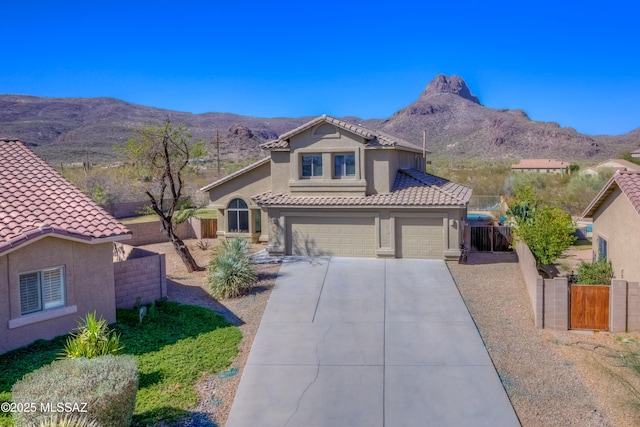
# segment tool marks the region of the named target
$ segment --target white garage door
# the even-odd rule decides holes
[[[288,217],[287,222],[287,253],[293,255],[323,255],[361,257],[375,257],[375,229],[373,217]]]
[[[420,258],[441,259],[444,257],[443,246],[444,237],[443,232],[443,220],[440,218],[396,218],[396,253],[398,258]]]

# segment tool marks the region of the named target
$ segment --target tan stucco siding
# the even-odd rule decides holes
[[[392,156],[393,150],[366,150],[365,154],[367,189],[367,195],[390,193],[395,177],[395,169],[391,169],[389,158]]]
[[[361,137],[334,127],[335,133],[321,136],[314,134],[318,127],[314,127],[291,138],[289,144],[290,148],[289,157],[289,178],[286,193],[303,196],[307,195],[312,196],[320,194],[329,194],[339,196],[364,196],[366,191],[365,168],[365,158],[364,145],[366,141]],[[354,154],[356,161],[356,171],[355,176],[338,178],[334,176],[334,157],[340,154]],[[306,154],[320,154],[322,158],[322,175],[309,178],[302,178],[302,157]],[[274,184],[274,188],[282,188],[281,183]],[[331,125],[321,124],[325,129]]]
[[[113,259],[113,244],[109,242],[91,245],[52,237],[47,237],[0,257],[0,294],[7,297],[0,299],[0,345],[0,353],[28,344],[37,339],[49,339],[69,332],[76,327],[80,317],[94,310],[112,324],[115,320],[115,300]],[[20,312],[20,301],[19,280],[20,274],[57,266],[64,266],[65,305],[63,308],[37,312],[22,316]]]
[[[280,193],[285,194],[289,192],[289,183],[291,172],[291,168],[289,160],[290,156],[290,152],[285,152],[271,151],[271,190],[278,195]]]
[[[628,198],[617,188],[614,192],[596,212],[593,218],[593,251],[597,254],[599,237],[604,238],[607,242],[608,259],[612,262],[615,278],[635,282],[640,281],[640,265],[637,254],[640,253],[640,217],[633,207]]]
[[[225,209],[230,201],[236,197],[240,197],[250,206],[254,208],[258,206],[251,200],[252,196],[271,190],[270,161],[260,166],[219,185],[209,190],[209,200],[211,206],[220,209]]]
[[[227,233],[227,225],[226,210],[229,204],[233,199],[238,198],[244,200],[250,210],[249,224],[250,228],[250,234],[243,233],[237,235],[256,241],[260,240],[261,235],[265,233],[266,215],[258,205],[252,200],[252,196],[271,190],[271,162],[268,162],[242,174],[209,190],[210,207],[211,206],[217,209],[217,235],[221,237],[227,237],[231,235]],[[258,214],[262,215],[260,223],[262,231],[257,231],[255,219]]]

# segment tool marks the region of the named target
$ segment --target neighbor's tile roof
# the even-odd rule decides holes
[[[15,139],[0,138],[0,254],[45,234],[56,234],[88,240],[107,238],[131,234],[125,227],[60,175],[21,142]]]
[[[295,196],[266,192],[253,197],[254,201],[259,205],[266,206],[375,206],[411,206],[415,207],[456,206],[463,206],[467,204],[471,196],[471,189],[462,185],[451,182],[441,178],[412,169],[402,169],[397,172],[392,190],[389,194],[376,194],[360,197],[348,197],[326,196],[322,197],[302,196]]]
[[[570,164],[568,162],[560,161],[552,159],[521,159],[519,163],[511,166],[512,169],[556,169],[569,168]]]
[[[260,145],[261,148],[270,149],[284,149],[289,148],[289,138],[310,128],[323,122],[329,123],[340,128],[361,136],[368,141],[367,147],[400,147],[421,153],[421,149],[416,145],[404,140],[376,130],[373,130],[326,115],[322,115],[296,128],[281,135],[278,139],[266,142]]]
[[[587,169],[596,172],[613,169],[620,171],[640,171],[640,165],[631,162],[623,159],[610,159],[597,165]]]
[[[618,187],[628,199],[636,211],[640,216],[640,172],[623,171],[621,172],[616,172],[606,184],[585,210],[581,217],[591,218],[595,213]]]

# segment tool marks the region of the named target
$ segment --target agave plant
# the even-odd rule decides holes
[[[109,329],[107,321],[103,317],[98,318],[95,311],[92,313],[88,313],[85,317],[79,324],[74,333],[68,338],[63,352],[59,358],[76,358],[81,357],[92,358],[104,355],[115,355],[120,354],[122,348],[119,341],[119,335],[114,331]]]

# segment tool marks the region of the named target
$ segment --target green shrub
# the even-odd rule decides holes
[[[92,358],[105,355],[119,355],[122,349],[119,342],[119,336],[108,328],[107,321],[102,317],[98,319],[95,312],[89,313],[79,324],[76,330],[67,340],[64,350],[59,358],[76,358],[81,357]]]
[[[16,426],[24,426],[44,422],[55,412],[71,412],[80,416],[84,416],[104,427],[118,427],[130,425],[138,386],[138,372],[135,358],[131,356],[119,356],[107,355],[91,359],[81,358],[58,360],[26,375],[12,386],[12,402],[35,402],[36,412],[13,413]],[[73,406],[63,406],[61,411],[60,404]]]
[[[604,285],[609,285],[611,280],[613,277],[613,271],[611,262],[606,260],[601,260],[594,263],[581,262],[578,269],[577,282],[579,284]]]
[[[100,427],[98,423],[83,416],[78,416],[72,413],[66,413],[63,415],[57,413],[52,416],[48,416],[43,419],[37,424],[31,424],[30,427]]]
[[[233,238],[222,241],[208,266],[208,282],[210,286],[212,296],[215,298],[228,298],[237,297],[247,292],[251,289],[256,278],[255,267],[249,251],[249,244],[245,240],[238,238]]]

